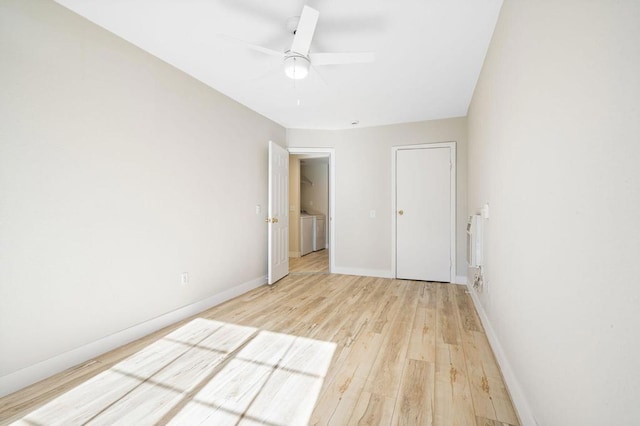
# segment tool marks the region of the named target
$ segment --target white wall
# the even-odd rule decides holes
[[[310,180],[313,184],[303,183],[300,188],[301,200],[301,207],[308,212],[314,214],[321,214],[329,218],[329,167],[327,159],[306,159],[304,164],[301,167],[301,175]],[[325,237],[326,247],[329,247],[329,237],[328,226],[325,225]]]
[[[457,204],[457,275],[466,275],[465,245],[466,206],[466,117],[347,130],[309,130],[287,129],[287,145],[291,147],[334,147],[336,182],[335,230],[336,272],[346,272],[379,276],[391,276],[392,254],[391,228],[392,224],[391,163],[391,150],[393,146],[452,141],[457,141]],[[373,220],[369,216],[370,210],[376,210],[376,216]]]
[[[0,382],[10,374],[171,311],[226,291],[241,283],[261,281],[266,273],[266,229],[263,216],[255,213],[257,203],[267,210],[267,140],[284,143],[285,129],[50,1],[4,0],[0,6],[0,190]],[[190,284],[180,287],[180,272],[190,272]]]
[[[310,180],[314,184],[302,183],[301,188],[301,207],[309,212],[320,214],[328,215],[328,201],[329,197],[328,176],[328,165],[325,159],[325,163],[316,163],[311,160],[305,160],[305,164],[301,165],[301,175]]]
[[[501,350],[510,367],[509,386],[517,394],[523,420],[532,425],[535,417],[539,425],[640,425],[640,337],[640,230],[638,226],[640,215],[640,1],[594,1],[528,2],[507,0],[504,4],[469,111],[469,213],[488,201],[491,215],[486,224],[486,290],[479,296]]]

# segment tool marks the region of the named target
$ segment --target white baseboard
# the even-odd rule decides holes
[[[392,271],[388,270],[366,269],[355,268],[335,267],[332,272],[336,274],[353,275],[387,278],[394,278]],[[453,283],[458,284],[467,285],[467,276],[455,276]]]
[[[354,268],[334,267],[332,273],[336,274],[353,275],[365,276],[385,278],[393,278],[393,273],[389,270],[367,269]]]
[[[457,284],[467,285],[468,284],[466,276],[456,276],[455,279],[454,283]]]
[[[520,421],[523,426],[538,426],[529,404],[524,395],[522,388],[513,371],[508,361],[496,334],[480,301],[477,294],[471,285],[467,282],[467,286],[472,297],[474,304],[479,315],[489,341],[497,360]]]
[[[267,279],[263,276],[233,287],[202,300],[180,308],[82,346],[4,376],[0,377],[0,397],[4,396],[72,367],[92,359],[104,353],[156,331],[160,329],[245,293],[266,283]]]

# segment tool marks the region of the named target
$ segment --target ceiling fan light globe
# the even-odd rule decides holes
[[[287,77],[291,79],[298,80],[306,78],[309,72],[309,68],[310,64],[306,58],[298,56],[293,56],[285,59],[284,64],[284,70]]]

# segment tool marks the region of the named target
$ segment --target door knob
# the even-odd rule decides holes
[[[277,218],[273,218],[272,222],[274,223],[278,223],[278,219]]]
[[[271,223],[271,219],[270,218],[266,218],[265,221],[267,223]]]
[[[403,210],[399,210],[398,213],[398,214],[402,216],[404,213],[404,211]]]

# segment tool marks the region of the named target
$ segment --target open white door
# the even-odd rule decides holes
[[[273,284],[288,274],[288,247],[289,237],[288,232],[289,220],[288,216],[289,174],[289,155],[288,151],[269,140],[269,157],[268,208],[268,284]]]

